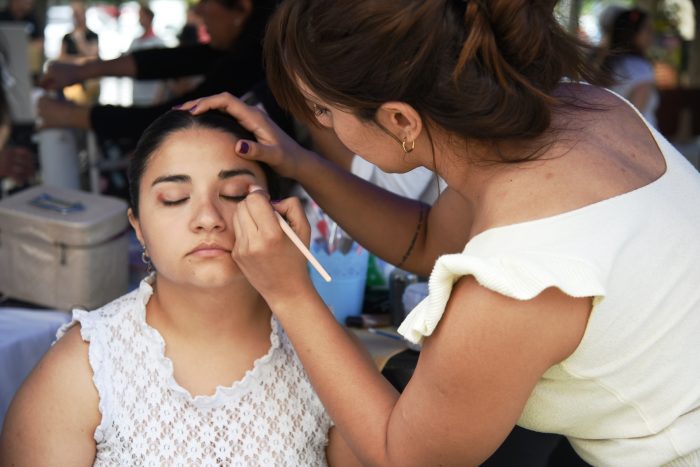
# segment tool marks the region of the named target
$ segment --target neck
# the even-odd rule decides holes
[[[199,340],[212,344],[217,341],[229,341],[261,332],[269,333],[271,311],[260,295],[243,278],[238,282],[221,288],[205,289],[194,287],[186,287],[156,276],[153,286],[154,292],[147,305],[147,322],[163,334],[185,337],[190,341]]]

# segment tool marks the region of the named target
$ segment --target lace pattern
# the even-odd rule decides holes
[[[221,386],[210,396],[193,396],[175,381],[172,361],[164,355],[165,344],[160,334],[145,321],[145,306],[153,291],[146,279],[137,290],[93,312],[75,311],[73,324],[80,321],[82,338],[89,342],[89,360],[94,372],[93,380],[100,396],[99,409],[103,417],[94,434],[97,450],[95,465],[195,465],[200,466],[229,465],[302,465],[307,466],[326,465],[325,450],[331,421],[311,386],[291,345],[276,319],[272,319],[271,347],[267,354],[259,358],[241,380],[228,387]],[[59,337],[68,329],[69,325],[59,330]]]

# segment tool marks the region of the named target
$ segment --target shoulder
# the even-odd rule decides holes
[[[100,420],[98,394],[92,383],[92,372],[88,359],[88,345],[80,336],[80,327],[72,328],[48,351],[29,376],[15,397],[8,413],[0,445],[10,458],[17,460],[34,459],[39,464],[50,461],[88,459],[94,458],[94,441],[92,436]]]
[[[651,183],[664,173],[665,161],[648,127],[633,108],[618,97],[604,89],[586,85],[572,85],[568,92],[576,98],[575,104],[558,110],[554,114],[552,127],[539,143],[546,148],[536,160],[499,168],[490,182],[481,212],[486,213],[475,226],[475,233],[493,227],[539,219],[573,211],[624,194]]]
[[[97,403],[97,393],[92,383],[92,371],[88,358],[88,350],[89,344],[82,339],[80,326],[75,326],[67,331],[65,335],[54,344],[30,375],[21,390],[25,395],[19,398],[27,397],[33,405],[40,401],[47,401],[53,404],[59,399],[72,404],[56,407],[50,411],[55,414],[71,415],[75,413],[75,409],[88,405],[88,401]]]
[[[104,325],[121,322],[126,315],[133,312],[138,305],[141,294],[137,289],[116,299],[99,308],[92,311],[84,311],[78,310],[74,311],[74,319],[82,323],[83,327],[91,327],[99,324]]]
[[[472,459],[475,464],[497,448],[517,421],[534,387],[548,368],[569,356],[581,341],[590,311],[590,298],[575,299],[554,288],[546,289],[532,299],[519,301],[483,287],[470,275],[457,281],[451,294],[444,313],[432,335],[425,340],[416,369],[395,410],[414,421],[420,432],[441,433],[446,439],[459,432],[460,440],[444,455],[456,459]],[[474,420],[481,420],[475,427]]]

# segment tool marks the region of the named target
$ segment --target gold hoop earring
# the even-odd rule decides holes
[[[415,140],[411,140],[410,147],[407,147],[407,140],[408,139],[404,138],[401,143],[402,148],[405,153],[407,154],[411,152],[415,149]]]

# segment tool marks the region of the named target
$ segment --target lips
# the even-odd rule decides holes
[[[227,255],[231,253],[231,249],[215,243],[204,243],[199,245],[187,253],[187,256],[212,257],[226,254]]]

